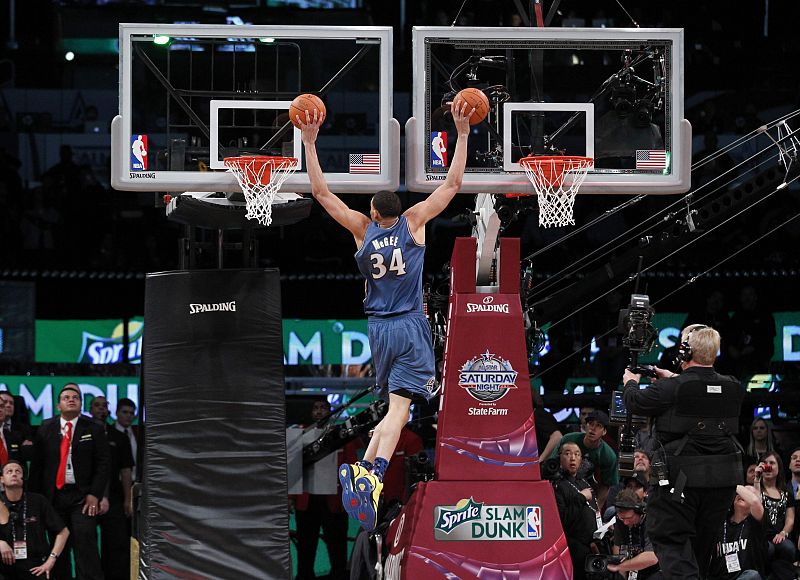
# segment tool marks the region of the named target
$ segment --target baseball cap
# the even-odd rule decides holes
[[[640,472],[635,472],[634,476],[629,476],[624,478],[624,483],[626,484],[632,481],[634,481],[643,488],[647,489],[649,485],[649,482],[644,472],[638,471]]]
[[[602,425],[607,428],[609,426],[610,420],[608,414],[603,411],[599,410],[595,410],[588,414],[586,418],[586,423],[594,421]]]

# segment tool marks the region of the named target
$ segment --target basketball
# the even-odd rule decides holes
[[[456,99],[462,99],[468,103],[467,113],[473,107],[475,111],[468,120],[471,126],[479,123],[485,119],[489,111],[489,102],[484,92],[476,88],[467,88],[462,90],[456,95]]]
[[[306,118],[305,110],[308,111],[312,122],[314,119],[314,109],[318,110],[320,117],[326,115],[326,109],[322,100],[314,94],[303,94],[296,97],[292,102],[289,108],[289,116],[292,123],[297,129],[301,128],[297,121],[297,115],[305,122]]]

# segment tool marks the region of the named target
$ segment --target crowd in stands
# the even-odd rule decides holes
[[[77,578],[96,580],[127,580],[130,576],[130,553],[131,519],[133,512],[132,487],[136,477],[138,427],[133,427],[136,411],[135,402],[122,398],[116,404],[117,420],[110,423],[108,401],[98,395],[91,400],[88,415],[83,413],[84,399],[77,384],[69,383],[61,387],[58,399],[58,414],[33,429],[24,402],[7,391],[0,392],[0,482],[2,486],[0,509],[0,577],[8,579],[42,577],[61,579],[72,578],[74,569]]]

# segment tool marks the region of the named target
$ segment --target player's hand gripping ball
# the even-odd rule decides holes
[[[299,116],[302,122],[306,123],[306,111],[308,111],[310,120],[314,121],[314,110],[318,111],[318,118],[321,119],[326,115],[326,109],[322,100],[314,94],[301,94],[292,101],[289,108],[289,114],[290,120],[294,126],[300,129],[302,128],[297,118]]]
[[[470,117],[469,122],[471,126],[479,123],[485,119],[489,111],[489,102],[484,92],[476,88],[467,88],[460,91],[455,97],[456,101],[460,99],[468,103],[467,111],[474,107],[475,111]]]

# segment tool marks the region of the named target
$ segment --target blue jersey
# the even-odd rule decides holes
[[[366,279],[366,296],[364,302],[365,313],[369,316],[391,316],[411,312],[422,312],[422,273],[424,262],[425,246],[417,243],[412,237],[406,217],[401,215],[397,222],[391,228],[382,228],[372,221],[368,226],[362,247],[356,252],[355,257],[359,270]]]

